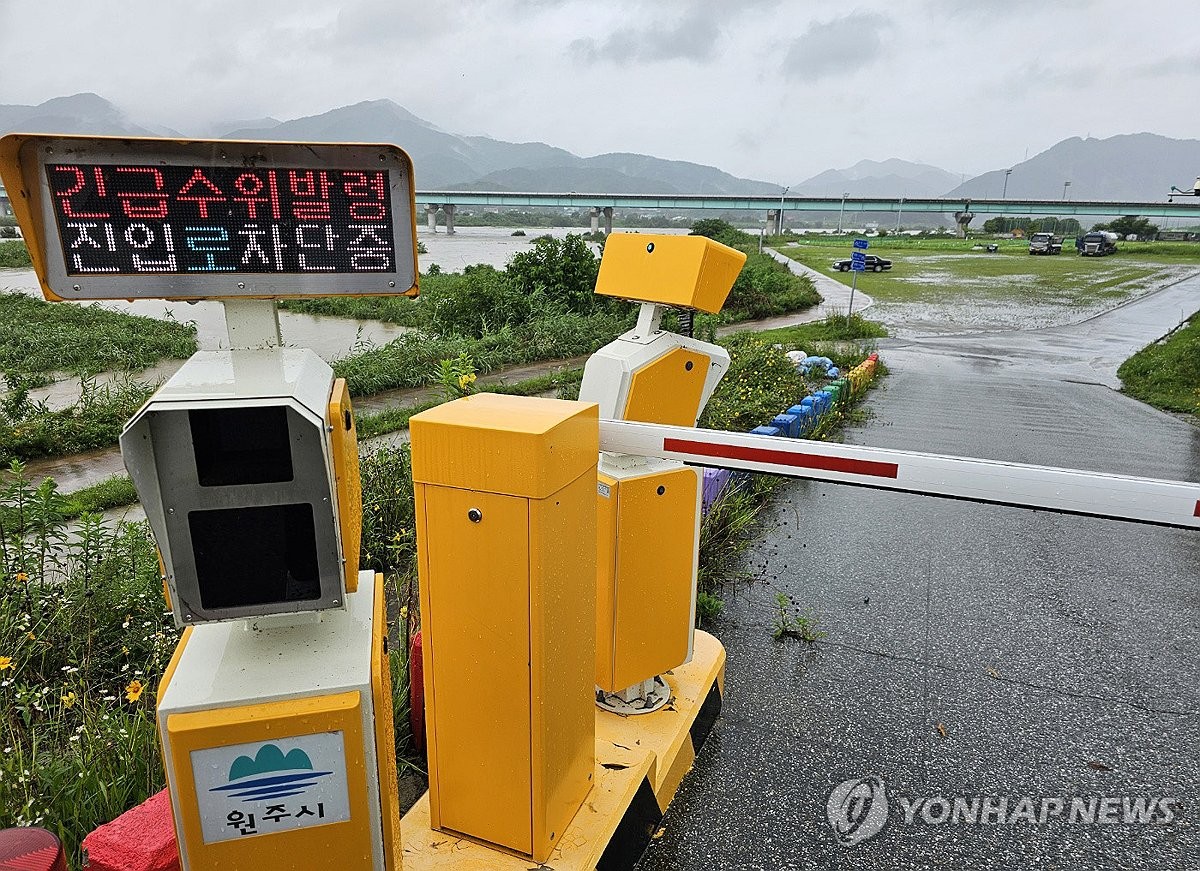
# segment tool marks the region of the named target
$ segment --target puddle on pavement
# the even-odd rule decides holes
[[[1017,331],[1069,325],[1082,322],[1152,292],[1196,274],[1194,267],[1168,267],[1149,277],[1134,279],[1114,287],[1092,292],[1086,303],[1077,303],[1070,291],[1057,291],[1034,286],[1022,288],[1023,294],[1038,301],[991,294],[987,290],[1002,291],[1006,282],[1034,279],[1038,276],[1016,276],[964,278],[944,272],[923,273],[902,280],[926,284],[932,287],[949,284],[977,287],[985,292],[967,299],[952,291],[941,294],[934,292],[928,300],[904,302],[882,302],[877,299],[870,316],[886,324],[893,336],[905,338],[944,333]],[[1094,282],[1101,282],[1115,273],[1111,269],[1094,277]]]

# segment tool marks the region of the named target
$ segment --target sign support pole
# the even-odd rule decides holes
[[[851,268],[853,272],[851,291],[847,314],[847,326],[849,326],[853,308],[853,304],[857,283],[857,275],[865,269],[866,259],[865,251],[869,244],[868,240],[856,237],[853,241],[853,249],[851,257]]]
[[[278,318],[277,304],[275,300],[245,299],[224,299],[223,303],[228,337],[231,349],[263,349],[281,347],[283,343]]]

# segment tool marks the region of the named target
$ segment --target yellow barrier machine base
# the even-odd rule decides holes
[[[664,675],[674,693],[670,704],[655,713],[627,717],[596,709],[596,772],[594,786],[544,866],[560,871],[606,871],[631,868],[646,847],[720,712],[724,680],[725,650],[708,632],[696,631],[692,661]],[[413,871],[530,871],[531,860],[450,832],[430,829],[429,797],[427,792],[402,819],[403,869]]]

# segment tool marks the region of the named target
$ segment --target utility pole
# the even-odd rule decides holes
[[[779,236],[783,234],[783,220],[784,198],[786,194],[790,189],[790,186],[785,186],[781,193],[779,214],[777,227]]]
[[[1068,181],[1064,181],[1063,192],[1063,201],[1067,200],[1068,196],[1068,189],[1072,183],[1069,179]]]
[[[903,209],[904,201],[904,197],[901,197],[900,200],[895,229],[895,233],[899,233],[901,225],[901,218]]]
[[[1004,187],[1003,185],[1002,199],[1006,199],[1006,195],[1008,180],[1014,169],[1010,168],[1005,170]]]
[[[842,196],[841,205],[839,212],[838,233],[842,233],[844,211],[845,199],[849,196],[849,192],[844,192]]]

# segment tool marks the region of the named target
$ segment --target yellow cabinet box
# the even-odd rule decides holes
[[[594,776],[594,714],[596,477],[599,415],[595,404],[481,394],[448,403],[414,417],[410,422],[417,524],[432,825],[513,850],[539,863],[545,862],[590,789]]]
[[[626,470],[602,462],[598,479],[597,659],[595,680],[598,687],[608,693],[619,692],[685,663],[691,658],[695,610],[699,499],[699,472],[671,461],[657,460]]]

